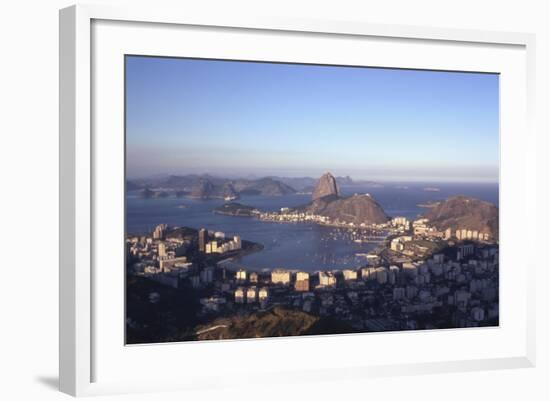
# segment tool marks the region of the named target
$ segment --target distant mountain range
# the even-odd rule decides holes
[[[310,177],[283,177],[271,176],[270,178],[280,181],[292,187],[299,192],[313,192],[318,182],[318,179]],[[358,186],[382,186],[382,184],[373,181],[361,180],[354,180],[349,176],[338,176],[334,178],[339,187]]]
[[[312,192],[318,180],[310,177],[282,177],[272,176],[255,179],[243,178],[233,179],[214,176],[206,174],[202,175],[191,174],[187,175],[158,176],[154,178],[126,180],[126,191],[141,191],[141,196],[148,198],[154,198],[170,196],[186,196],[199,199],[226,198],[235,199],[242,195],[253,195],[276,196],[291,194],[299,192]],[[335,181],[341,186],[366,185],[380,185],[370,181],[354,181],[348,176],[345,177],[334,177]]]
[[[138,191],[143,198],[160,198],[172,196],[180,197],[184,196],[199,199],[208,199],[221,198],[232,201],[243,195],[253,195],[276,196],[292,194],[309,188],[312,195],[312,202],[292,210],[329,217],[331,221],[359,224],[379,224],[387,222],[390,218],[373,197],[368,194],[357,194],[345,197],[341,196],[340,186],[350,186],[379,185],[369,181],[355,181],[348,177],[336,177],[327,172],[318,180],[308,177],[292,178],[282,177],[268,177],[256,179],[231,179],[205,175],[169,176],[127,181],[126,185],[127,191]],[[423,215],[433,225],[443,231],[449,228],[453,231],[463,229],[487,233],[493,238],[499,238],[499,210],[494,204],[477,199],[464,196],[453,196],[430,207]],[[253,207],[234,204],[230,208],[217,211],[224,214],[251,215]]]
[[[140,191],[141,196],[147,198],[155,198],[167,196],[188,197],[199,199],[225,198],[236,199],[241,195],[255,195],[276,196],[296,193],[296,190],[288,185],[268,177],[254,180],[246,179],[235,179],[235,180],[205,175],[188,175],[184,176],[173,176],[151,179],[144,179],[128,180],[126,184],[127,191]]]

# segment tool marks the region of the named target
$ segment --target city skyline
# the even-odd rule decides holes
[[[163,174],[209,174],[223,176],[318,176],[328,170],[337,175],[381,181],[498,182],[499,163],[498,74],[444,72],[329,66],[126,56],[126,158],[128,179]]]

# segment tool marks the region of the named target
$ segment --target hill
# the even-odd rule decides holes
[[[267,311],[254,313],[246,316],[235,316],[230,318],[218,319],[206,326],[201,326],[197,327],[197,340],[213,340],[270,337],[348,333],[355,331],[345,323],[331,319],[322,318],[308,314],[304,312],[280,307]]]
[[[246,195],[254,195],[277,196],[296,193],[296,190],[288,185],[280,181],[268,177],[255,180],[249,180],[241,179],[232,181],[232,185],[239,194]]]
[[[450,227],[453,232],[463,229],[484,233],[488,233],[492,238],[498,238],[499,232],[499,210],[494,204],[474,198],[463,196],[455,196],[439,203],[424,213],[423,217],[429,219],[431,223],[440,230],[445,230]]]
[[[373,224],[381,224],[386,222],[390,219],[379,204],[370,195],[364,194],[357,194],[352,196],[343,198],[334,195],[330,195],[313,201],[307,205],[297,209],[297,210],[328,217],[334,222],[338,221],[340,222],[353,223],[357,225],[364,224],[368,225]]]

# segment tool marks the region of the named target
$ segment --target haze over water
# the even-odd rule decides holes
[[[225,203],[222,199],[205,200],[165,198],[145,199],[139,197],[137,193],[129,193],[127,197],[127,233],[138,233],[148,231],[158,224],[165,223],[174,226],[184,226],[224,232],[228,235],[240,235],[242,239],[260,243],[265,246],[263,251],[244,256],[237,262],[250,269],[271,269],[279,267],[309,271],[337,269],[365,265],[366,259],[358,254],[369,252],[377,246],[372,243],[357,243],[350,240],[344,230],[304,223],[277,223],[258,220],[254,218],[227,216],[213,213],[213,209]],[[466,195],[490,202],[498,206],[498,184],[466,184],[402,183],[388,183],[381,187],[342,187],[341,192],[344,196],[356,193],[370,193],[390,216],[404,216],[412,220],[427,210],[417,205],[427,202],[442,200],[455,195]],[[265,211],[274,211],[284,207],[292,207],[309,203],[311,195],[294,194],[281,196],[242,196],[237,202],[246,205],[253,206]],[[425,187],[435,187],[441,189],[437,192],[426,191]],[[183,203],[187,208],[178,208]]]

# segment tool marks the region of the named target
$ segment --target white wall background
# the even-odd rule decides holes
[[[66,0],[2,1],[0,20],[0,175],[0,369],[0,399],[54,400],[68,398],[57,392],[57,337],[58,243],[57,238],[58,194],[58,9],[74,3]],[[533,369],[372,379],[361,383],[333,382],[267,389],[261,394],[244,390],[185,395],[189,399],[253,399],[272,400],[308,398],[321,400],[354,398],[365,399],[385,398],[406,400],[429,399],[463,400],[468,399],[549,399],[550,358],[549,291],[550,277],[543,229],[550,226],[545,210],[548,203],[548,191],[542,186],[548,181],[549,135],[548,110],[550,103],[550,26],[545,1],[463,0],[453,2],[440,0],[336,1],[307,0],[225,1],[157,1],[151,3],[160,8],[176,4],[192,10],[210,10],[215,13],[235,13],[367,21],[371,22],[528,32],[537,33],[537,112],[539,184],[538,203],[540,219],[537,233],[529,233],[539,245],[541,262],[537,274],[537,305],[538,366]],[[182,399],[182,393],[135,395],[116,398],[136,400]],[[137,3],[129,0],[94,1],[118,5]]]

